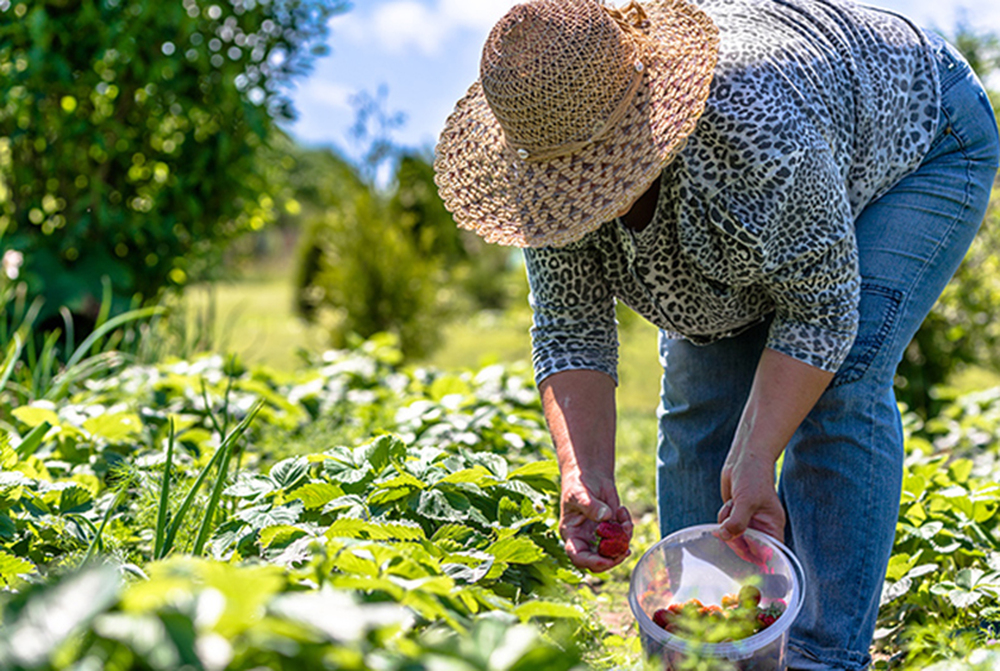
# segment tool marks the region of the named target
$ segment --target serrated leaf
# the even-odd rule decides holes
[[[531,462],[517,468],[508,474],[508,479],[519,478],[544,478],[552,480],[556,480],[559,476],[559,470],[558,463],[554,460],[544,460]]]
[[[222,493],[227,496],[252,499],[271,492],[277,489],[277,483],[267,476],[262,474],[251,474],[241,473],[235,483],[227,487]]]
[[[333,522],[323,535],[329,539],[338,537],[355,538],[360,538],[363,531],[368,523],[364,520],[350,517],[341,517]]]
[[[968,480],[974,465],[971,459],[962,458],[954,460],[948,467],[948,472],[951,478],[957,483],[966,483]]]
[[[569,604],[549,601],[536,600],[534,601],[529,601],[518,606],[514,610],[515,615],[524,622],[537,617],[567,619],[580,619],[584,617],[584,613],[577,607]]]
[[[368,511],[364,499],[357,495],[351,494],[335,498],[326,504],[321,511],[324,513],[332,513],[337,512],[342,516],[346,516],[356,518],[368,517]]]
[[[289,494],[289,498],[301,500],[307,510],[311,510],[323,507],[328,503],[338,497],[343,496],[344,493],[342,488],[336,485],[325,482],[312,482],[299,487]]]
[[[275,525],[261,530],[259,534],[258,541],[262,548],[268,548],[275,544],[283,546],[303,536],[308,535],[306,531],[294,525]]]
[[[12,555],[0,550],[0,580],[9,585],[12,585],[16,579],[23,575],[27,575],[35,571],[35,566],[28,560]]]
[[[104,414],[90,418],[83,422],[82,428],[94,436],[103,438],[109,442],[119,442],[134,438],[140,434],[142,427],[142,421],[136,413],[116,413],[114,414]]]
[[[447,539],[451,539],[463,544],[467,542],[471,537],[480,535],[474,529],[466,525],[460,524],[444,524],[439,526],[432,536],[431,541],[437,543]]]
[[[499,562],[529,564],[542,560],[545,556],[544,551],[530,539],[522,537],[512,537],[500,540],[489,546],[485,551],[493,556]]]
[[[59,426],[60,422],[59,418],[55,411],[49,408],[30,405],[16,408],[10,412],[19,420],[30,427],[35,427],[47,422],[50,426]]]
[[[93,502],[93,497],[90,491],[80,486],[74,485],[61,490],[59,498],[58,507],[60,514],[84,512],[92,508]]]
[[[396,436],[387,434],[378,437],[370,443],[357,449],[354,454],[355,465],[367,465],[376,475],[381,473],[393,460],[400,461],[406,457],[406,445]]]
[[[464,469],[451,473],[437,481],[435,485],[448,484],[473,484],[479,487],[484,487],[496,482],[496,477],[488,470],[483,466],[478,464],[471,468]]]
[[[307,476],[309,467],[309,461],[304,457],[299,456],[282,460],[275,464],[271,469],[269,474],[271,479],[282,489],[288,489],[294,486]]]
[[[304,507],[301,501],[293,501],[279,506],[273,506],[269,504],[264,504],[239,511],[235,516],[250,525],[255,530],[261,530],[267,527],[279,525],[291,525],[298,521]]]
[[[892,581],[898,581],[915,565],[920,557],[912,557],[908,554],[904,553],[899,553],[891,556],[886,573],[886,579]]]

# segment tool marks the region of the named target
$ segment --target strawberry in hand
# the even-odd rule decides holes
[[[615,559],[626,556],[629,550],[629,535],[623,525],[616,521],[604,521],[599,524],[595,532],[595,542],[598,546],[597,550],[599,555],[606,558]]]

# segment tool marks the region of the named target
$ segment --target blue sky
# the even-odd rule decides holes
[[[481,48],[491,27],[512,6],[516,0],[354,0],[354,7],[331,21],[329,43],[331,54],[318,60],[312,73],[299,82],[292,96],[299,118],[288,130],[306,145],[333,145],[352,156],[356,150],[348,136],[355,116],[350,97],[364,90],[374,96],[381,85],[387,89],[387,110],[406,114],[406,123],[393,134],[394,141],[408,147],[431,147],[453,106],[477,76]],[[940,0],[879,0],[869,3],[906,14],[918,24],[951,32],[961,15],[976,29],[1000,32],[1000,3],[995,0],[965,0],[959,4]]]

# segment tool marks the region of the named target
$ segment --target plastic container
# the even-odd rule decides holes
[[[741,537],[727,543],[714,536],[719,525],[699,525],[680,530],[662,539],[642,556],[632,573],[629,592],[629,604],[638,624],[643,649],[647,657],[661,657],[666,669],[677,669],[692,659],[701,660],[704,668],[744,671],[776,671],[786,669],[789,628],[801,609],[805,585],[801,564],[785,545],[765,534],[750,529]],[[787,605],[784,613],[770,626],[744,639],[728,642],[708,643],[680,637],[667,632],[652,621],[652,614],[659,608],[696,598],[706,605],[720,604],[724,594],[736,594],[744,584],[753,584],[760,590],[762,607],[780,598]]]

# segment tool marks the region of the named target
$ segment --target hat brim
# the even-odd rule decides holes
[[[682,0],[656,0],[644,5],[649,19],[648,42],[642,45],[644,69],[642,84],[618,125],[599,140],[574,153],[549,160],[521,159],[505,142],[502,128],[492,113],[478,81],[472,85],[448,119],[435,149],[435,179],[440,195],[460,228],[473,231],[491,243],[520,247],[560,247],[576,241],[613,218],[643,193],[682,147],[703,113],[718,53],[718,30],[705,13]]]

